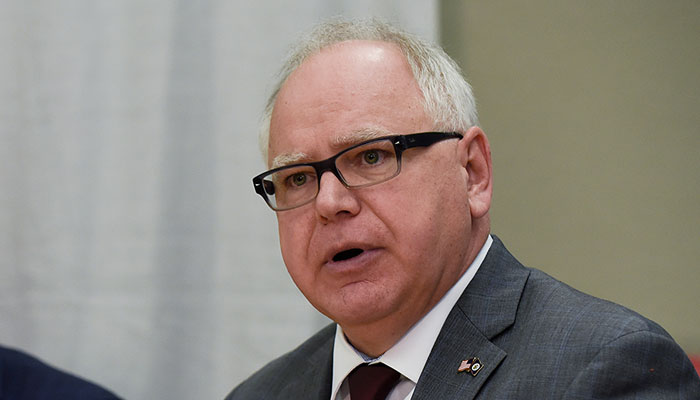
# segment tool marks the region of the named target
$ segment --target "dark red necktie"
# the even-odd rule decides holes
[[[351,400],[384,400],[400,379],[400,374],[393,369],[383,364],[379,363],[374,365],[363,364],[355,368],[348,376],[348,381]]]

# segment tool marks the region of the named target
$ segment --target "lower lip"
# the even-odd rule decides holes
[[[326,269],[334,273],[344,273],[342,274],[357,272],[366,269],[368,265],[374,262],[379,255],[379,249],[371,249],[369,250],[364,250],[361,254],[349,259],[341,261],[330,261],[325,264]]]

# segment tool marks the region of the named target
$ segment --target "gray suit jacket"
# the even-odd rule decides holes
[[[659,325],[623,307],[579,292],[540,271],[522,266],[506,249],[500,240],[494,237],[494,242],[479,270],[449,315],[440,333],[418,382],[412,399],[608,399],[700,399],[700,379],[684,352]],[[226,399],[330,399],[333,343],[335,328],[333,324],[323,329],[296,349],[271,362],[234,389]],[[458,371],[461,361],[478,356],[484,367],[475,375]]]

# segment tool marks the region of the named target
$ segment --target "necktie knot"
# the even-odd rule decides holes
[[[355,368],[348,376],[348,381],[351,400],[384,400],[400,379],[400,375],[398,372],[384,364],[379,363],[370,365],[363,364]]]

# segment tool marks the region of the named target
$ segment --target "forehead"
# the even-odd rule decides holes
[[[344,149],[363,142],[382,137],[390,136],[395,133],[379,127],[369,127],[357,130],[345,135],[333,136],[329,139],[329,144],[332,149]],[[302,152],[288,153],[278,153],[271,161],[270,167],[275,168],[292,164],[313,161],[314,157],[310,154]]]
[[[414,78],[410,67],[398,46],[389,43],[372,41],[349,41],[335,44],[310,57],[290,75],[279,91],[272,115],[270,127],[269,162],[289,156],[315,158],[321,157],[348,145],[371,138],[396,133],[410,133],[425,129],[429,124],[424,110],[422,94]]]

